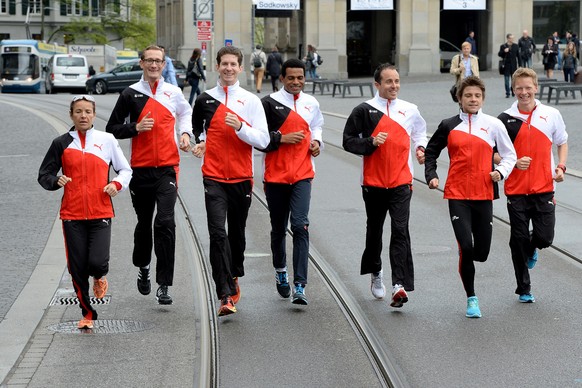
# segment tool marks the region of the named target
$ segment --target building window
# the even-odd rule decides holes
[[[40,0],[29,0],[28,4],[29,8],[31,14],[40,14],[42,11],[42,1]]]
[[[6,14],[8,11],[8,0],[0,0],[0,14]]]
[[[82,4],[82,0],[71,0],[67,2],[67,13],[66,11],[67,16],[80,16],[82,13],[82,9],[83,5]]]
[[[10,34],[8,33],[0,33],[0,40],[5,40],[6,38],[6,40],[10,39]]]
[[[565,35],[567,31],[574,33],[579,33],[580,23],[580,0],[570,1],[538,1],[534,0],[533,7],[533,30],[532,34],[535,42],[541,46],[547,42],[547,38],[557,31],[565,44]]]

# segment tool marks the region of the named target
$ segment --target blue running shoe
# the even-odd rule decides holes
[[[286,271],[281,272],[275,271],[275,275],[276,283],[277,290],[280,296],[284,298],[288,298],[291,294],[291,289],[288,280],[288,275]]]
[[[526,294],[523,294],[519,296],[519,302],[524,303],[534,303],[535,301],[535,300],[534,296],[530,293]]]
[[[528,257],[527,262],[527,266],[530,270],[534,268],[537,262],[538,258],[538,250],[536,249],[534,249],[534,251],[531,257]]]
[[[478,299],[476,296],[472,296],[467,299],[467,308],[466,317],[471,318],[481,318],[482,316],[480,311]]]
[[[294,304],[303,305],[307,305],[308,303],[307,297],[306,297],[304,288],[305,286],[299,283],[295,284],[295,291],[293,295],[292,302]]]

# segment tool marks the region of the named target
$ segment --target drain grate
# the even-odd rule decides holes
[[[74,296],[61,296],[55,295],[50,303],[50,306],[62,306],[79,305],[79,299]],[[94,297],[90,297],[90,303],[93,305],[105,305],[110,304],[111,296],[105,296],[104,298],[100,299]]]
[[[138,332],[151,329],[155,326],[152,323],[127,320],[94,320],[94,329],[77,329],[78,321],[72,321],[55,324],[48,326],[47,329],[58,333],[73,334],[113,334]]]

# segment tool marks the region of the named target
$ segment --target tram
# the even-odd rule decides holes
[[[40,93],[44,87],[44,78],[45,74],[43,70],[51,56],[55,54],[67,54],[66,47],[55,44],[49,44],[34,40],[2,40],[0,43],[0,84],[2,93]]]

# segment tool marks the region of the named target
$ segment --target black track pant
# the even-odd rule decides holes
[[[541,249],[546,248],[552,244],[554,236],[555,218],[554,193],[543,193],[545,194],[512,196],[507,196],[507,207],[510,220],[511,230],[511,235],[509,244],[511,251],[513,264],[517,283],[516,294],[520,295],[530,293],[531,287],[529,272],[527,265],[527,259],[532,256],[535,248]],[[533,227],[533,233],[530,234],[530,220]]]
[[[217,294],[219,298],[230,295],[234,295],[236,291],[233,277],[244,277],[244,252],[246,247],[245,228],[252,197],[252,181],[248,180],[237,183],[224,183],[205,178],[203,181],[205,193],[205,201],[210,242],[210,261]],[[228,224],[228,234],[224,225]]]
[[[175,226],[174,209],[177,197],[177,187],[176,172],[173,167],[162,167],[160,168],[134,168],[131,182],[129,187],[132,201],[137,217],[137,223],[134,234],[133,264],[138,267],[145,267],[151,263],[152,245],[157,259],[156,270],[156,284],[172,286],[173,282],[175,255]],[[154,220],[154,211],[157,207],[157,212]],[[153,221],[153,239],[152,236],[152,219]]]
[[[81,307],[83,316],[89,319],[96,320],[98,315],[95,309],[90,305],[89,288],[89,277],[100,278],[104,276],[108,273],[109,267],[111,232],[111,219],[84,220],[76,221],[63,220],[62,224],[65,243],[68,270],[72,278],[73,286]]]
[[[454,232],[459,248],[459,271],[467,297],[475,296],[474,284],[475,272],[474,262],[486,262],[490,249],[492,238],[492,201],[488,200],[449,200],[449,212]]]
[[[366,238],[366,243],[361,262],[361,275],[377,272],[382,269],[382,261],[381,257],[383,228],[387,213],[389,213],[391,221],[391,234],[389,250],[390,263],[392,272],[392,285],[400,284],[408,291],[414,290],[414,273],[409,230],[410,203],[412,195],[411,185],[404,185],[391,189],[387,189],[367,186],[362,188],[363,198],[365,205],[367,217]]]

